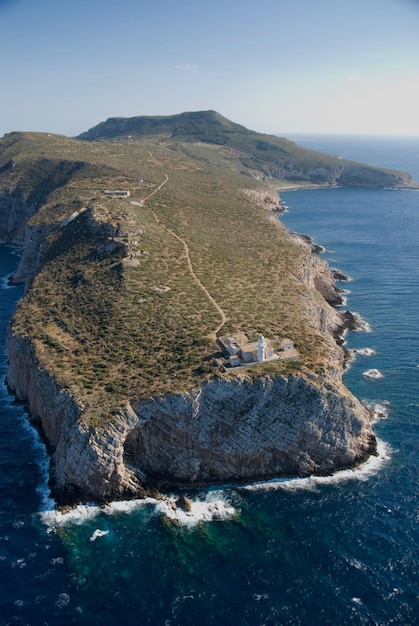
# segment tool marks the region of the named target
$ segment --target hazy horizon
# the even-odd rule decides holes
[[[283,136],[302,134],[391,135],[419,136],[419,37],[419,2],[412,0],[355,0],[350,3],[338,3],[334,0],[297,0],[292,4],[283,0],[261,0],[256,7],[247,0],[215,0],[211,3],[192,5],[185,0],[157,0],[152,4],[130,0],[75,0],[71,3],[58,3],[51,0],[0,0],[0,37],[2,96],[0,104],[0,135],[14,131],[47,132],[75,136],[109,117],[131,117],[141,115],[170,115],[187,111],[212,109],[252,130]]]

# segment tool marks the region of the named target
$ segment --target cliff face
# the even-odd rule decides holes
[[[2,217],[2,225],[0,231],[0,244],[24,245],[25,239],[25,233],[27,220],[34,214],[36,208],[32,205],[27,203],[23,198],[13,197],[8,194],[0,194],[0,213]]]
[[[83,406],[67,392],[62,390],[48,373],[40,368],[28,337],[17,336],[10,325],[7,345],[10,361],[7,383],[19,399],[27,403],[31,414],[38,422],[51,452],[51,484],[57,501],[66,502],[83,498],[102,501],[111,499],[144,495],[145,489],[167,483],[175,485],[197,485],[287,476],[303,476],[328,473],[352,466],[375,452],[375,442],[368,410],[353,397],[341,382],[343,352],[332,337],[343,324],[342,316],[327,303],[322,294],[313,288],[313,298],[307,300],[307,312],[315,329],[323,334],[328,344],[325,375],[321,377],[309,372],[295,375],[223,378],[205,382],[201,387],[182,394],[166,394],[158,398],[133,400],[120,408],[106,428],[88,427],[83,420]],[[307,257],[301,268],[300,281],[311,287],[322,286],[326,296],[336,292],[328,266],[315,255]]]
[[[266,376],[252,380],[245,378],[207,382],[200,388],[184,394],[167,394],[163,397],[134,402],[121,409],[107,429],[97,429],[86,426],[81,419],[82,409],[70,395],[59,388],[48,374],[37,367],[35,356],[28,340],[14,335],[11,330],[8,340],[10,359],[8,382],[19,400],[28,401],[31,414],[36,416],[52,453],[51,464],[52,491],[59,501],[87,498],[98,500],[144,495],[146,488],[168,483],[179,485],[197,485],[283,476],[303,476],[328,473],[352,466],[375,451],[375,439],[371,430],[369,412],[337,381],[325,381],[314,375],[298,376]]]
[[[343,467],[349,467],[373,451],[374,439],[370,431],[368,415],[355,399],[334,384],[325,385],[316,377],[266,377],[251,381],[243,379],[205,383],[199,391],[185,395],[170,396],[137,403],[133,406],[138,419],[128,436],[124,446],[124,458],[128,466],[146,476],[148,482],[160,481],[187,484],[251,480],[276,476],[293,476],[329,473]]]
[[[16,284],[25,284],[25,290],[29,287],[30,282],[39,267],[42,250],[43,242],[46,236],[51,230],[51,226],[37,227],[33,227],[28,224],[28,220],[36,213],[36,204],[28,202],[23,198],[19,197],[15,197],[7,194],[0,194],[0,214],[2,217],[2,226],[0,229],[0,243],[14,245],[22,247],[22,258],[18,268],[12,277],[12,282]]]
[[[135,414],[128,408],[115,416],[114,421],[106,431],[97,431],[92,427],[88,427],[81,418],[83,409],[69,393],[58,386],[50,374],[40,368],[32,346],[28,337],[15,336],[12,327],[8,328],[7,349],[10,356],[7,383],[17,398],[28,406],[29,413],[34,423],[40,430],[51,453],[51,485],[54,495],[59,502],[67,502],[83,498],[90,498],[99,501],[126,496],[141,495],[145,492],[138,480],[125,467],[123,460],[123,443],[136,421]]]
[[[292,249],[292,274],[285,262],[283,274],[292,280],[291,292],[298,292],[298,309],[292,309],[288,328],[293,328],[295,314],[304,321],[301,342],[308,336],[316,355],[293,374],[266,374],[257,366],[245,373],[217,376],[212,369],[196,373],[213,348],[197,348],[198,360],[191,359],[187,381],[173,388],[170,378],[160,396],[146,397],[143,391],[152,377],[139,378],[133,387],[121,385],[131,376],[130,363],[140,371],[156,352],[140,351],[136,342],[128,361],[126,343],[129,336],[124,326],[114,360],[107,350],[97,358],[87,338],[94,337],[97,346],[108,348],[113,338],[112,329],[123,317],[119,308],[125,295],[135,298],[132,310],[136,323],[141,323],[141,308],[136,305],[159,298],[153,290],[156,283],[133,283],[132,293],[126,292],[121,259],[129,259],[130,249],[138,251],[137,263],[146,277],[151,266],[160,281],[161,265],[166,264],[163,281],[176,271],[184,273],[184,285],[193,283],[189,303],[197,292],[183,259],[187,246],[179,247],[179,237],[162,223],[165,214],[138,210],[139,205],[102,204],[102,197],[95,203],[96,181],[86,200],[83,188],[62,187],[73,170],[85,172],[87,167],[65,161],[62,168],[42,160],[33,172],[29,168],[23,185],[18,177],[18,166],[11,165],[2,173],[10,178],[8,192],[0,197],[1,223],[0,241],[22,246],[22,259],[13,279],[29,288],[37,271],[43,287],[35,309],[26,308],[29,322],[20,326],[18,313],[9,325],[7,343],[9,358],[8,385],[26,406],[43,434],[51,456],[51,485],[56,499],[64,503],[82,498],[100,501],[144,495],[147,488],[160,484],[195,485],[330,472],[358,463],[376,449],[368,412],[342,385],[344,353],[336,339],[344,326],[344,318],[333,307],[340,299],[329,267],[311,252],[310,243],[294,235],[303,250]],[[280,209],[276,192],[249,191],[238,216],[254,226],[261,215],[254,203],[266,209],[283,238],[281,246],[270,245],[286,258],[290,237],[272,214]],[[205,228],[185,204],[183,188],[175,204],[174,220],[185,213],[185,228],[191,220],[190,235]],[[172,344],[162,343],[158,373],[166,374],[161,364],[177,358],[178,336],[173,332]],[[239,277],[264,265],[278,271],[275,251],[271,257],[256,257],[253,266],[238,265]],[[227,217],[223,198],[217,232],[238,228],[235,213]],[[233,301],[230,325],[248,322],[247,307],[238,314]],[[112,366],[119,370],[116,387],[111,386],[113,371],[101,383],[100,375]],[[76,254],[62,264],[61,257],[78,245],[79,265],[73,263]],[[259,236],[271,235],[274,227],[263,217]],[[88,315],[95,333],[78,333]],[[150,177],[160,181],[164,172],[153,162]],[[62,284],[67,288],[61,310],[54,308],[61,293]],[[322,375],[310,372],[307,363],[321,363]],[[95,356],[85,372],[81,366],[86,354]],[[22,306],[31,305],[31,294],[36,294],[37,280]],[[76,295],[68,316],[62,315],[72,295]],[[44,204],[55,184],[61,192]],[[256,330],[263,312],[258,309],[253,321]],[[284,320],[279,317],[270,333],[275,334]],[[150,324],[172,316],[146,318]],[[218,169],[211,174],[216,185],[221,174]],[[179,330],[184,331],[179,299]],[[130,316],[125,315],[128,331],[133,328]],[[173,170],[172,180],[179,176],[177,161]],[[56,370],[65,389],[51,375]],[[108,280],[101,291],[99,283],[106,274]],[[160,183],[148,197],[165,188]],[[189,334],[183,342],[198,343]],[[234,283],[229,262],[227,278]],[[97,396],[85,390],[100,388]],[[68,204],[57,202],[68,194]],[[271,305],[283,291],[273,294]],[[98,396],[103,403],[96,414]],[[214,245],[212,234],[205,246]],[[108,318],[113,305],[116,316]],[[114,289],[106,300],[108,286]],[[65,269],[65,280],[58,279]]]

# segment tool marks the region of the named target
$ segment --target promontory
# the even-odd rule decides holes
[[[20,246],[21,260],[11,282],[25,285],[25,293],[9,323],[7,345],[9,358],[8,385],[40,430],[51,456],[50,483],[54,497],[61,503],[88,499],[97,501],[142,496],[165,485],[190,487],[279,477],[326,474],[358,464],[376,451],[369,410],[350,393],[341,380],[346,356],[340,340],[346,321],[335,307],[341,300],[332,273],[306,240],[289,233],[278,219],[279,191],[286,186],[339,186],[416,187],[408,174],[370,167],[301,148],[288,140],[252,132],[210,110],[164,117],[111,118],[75,139],[46,133],[12,132],[0,139],[0,243]]]

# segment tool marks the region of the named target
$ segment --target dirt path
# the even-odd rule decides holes
[[[146,197],[142,199],[142,204],[143,204],[162,189],[164,185],[168,182],[169,178],[167,174],[165,176],[165,180],[154,190],[147,196]],[[154,217],[156,218],[156,216],[153,210]]]
[[[151,211],[156,222],[160,225],[183,245],[185,258],[186,258],[190,274],[195,282],[203,292],[204,292],[208,299],[220,315],[220,323],[209,335],[210,339],[215,342],[219,332],[226,322],[227,318],[224,311],[209,291],[197,276],[194,270],[190,255],[189,247],[186,241],[164,224],[163,224],[154,210],[150,208]],[[144,205],[148,200],[162,189],[164,185],[168,182],[169,178],[166,173],[165,179],[155,190],[142,200],[141,204]]]

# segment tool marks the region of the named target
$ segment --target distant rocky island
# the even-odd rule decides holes
[[[408,174],[375,168],[304,149],[288,140],[251,131],[210,110],[163,117],[110,118],[75,139],[46,133],[9,133],[0,140],[0,243],[20,246],[21,260],[11,282],[25,285],[25,294],[9,324],[7,344],[9,358],[8,385],[41,432],[51,456],[50,485],[58,503],[140,497],[166,486],[190,486],[329,473],[358,464],[377,451],[369,410],[348,391],[341,380],[346,357],[341,334],[354,320],[334,307],[342,301],[334,272],[322,261],[309,239],[288,232],[278,219],[280,188],[326,186],[419,187]]]

